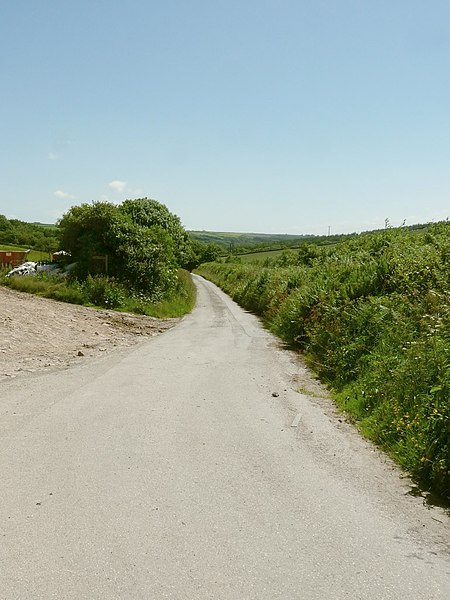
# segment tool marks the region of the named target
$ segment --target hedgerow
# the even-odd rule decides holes
[[[203,265],[196,271],[218,284],[243,306],[261,316],[266,325],[291,345],[302,350],[311,366],[333,391],[339,405],[357,421],[362,431],[386,450],[425,487],[437,491],[450,500],[450,223],[445,222],[432,225],[422,232],[394,229],[357,236],[330,247],[305,246],[297,252],[289,251],[264,263],[215,262]]]

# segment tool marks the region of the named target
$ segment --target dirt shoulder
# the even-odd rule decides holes
[[[117,348],[134,345],[146,336],[154,336],[174,326],[181,319],[158,319],[150,317],[97,309],[68,304],[0,287],[0,380],[9,379],[26,373],[65,367],[83,360],[113,351]]]

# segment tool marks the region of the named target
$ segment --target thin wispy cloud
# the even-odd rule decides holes
[[[57,154],[56,154],[52,152],[51,151],[48,155],[48,160],[54,161],[57,160],[58,157]]]
[[[126,182],[118,180],[114,180],[109,183],[109,188],[118,193],[120,193],[124,191],[126,187]]]
[[[54,192],[54,196],[58,198],[59,199],[74,199],[74,196],[62,190],[58,190]]]

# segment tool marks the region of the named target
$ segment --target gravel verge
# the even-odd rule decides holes
[[[130,346],[139,342],[144,337],[157,335],[174,326],[180,319],[162,319],[68,304],[5,288],[0,287],[0,380],[9,379],[20,376],[26,373],[49,370],[66,367],[86,359],[109,353],[118,348]]]

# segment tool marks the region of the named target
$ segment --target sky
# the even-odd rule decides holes
[[[71,206],[94,201],[121,202],[127,198],[154,197],[179,216],[186,229],[323,235],[383,228],[387,218],[392,226],[442,220],[450,216],[450,1],[444,0],[105,0],[0,0],[0,213],[10,218],[54,224]]]

